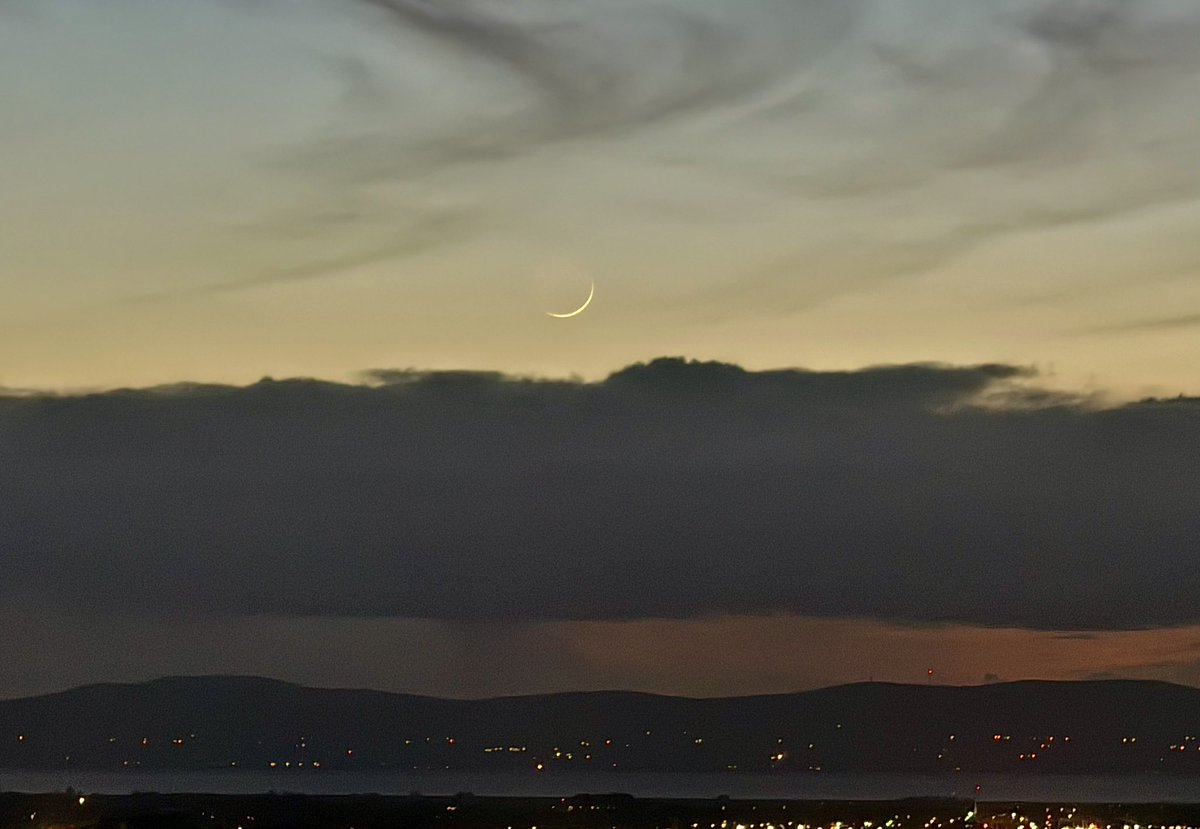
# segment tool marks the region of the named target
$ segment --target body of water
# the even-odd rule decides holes
[[[56,772],[0,771],[0,791],[51,792],[69,788],[93,794],[126,794],[135,792],[249,794],[271,792],[329,795],[366,793],[446,795],[461,792],[497,796],[567,796],[579,793],[623,792],[642,797],[681,798],[711,798],[721,795],[750,799],[893,799],[918,796],[973,797],[976,785],[982,785],[982,800],[1101,802],[1200,802],[1200,778],[1180,775],[901,775],[776,774],[772,775],[596,773],[409,773],[392,770],[373,772],[287,772],[223,770],[173,773],[60,771]]]

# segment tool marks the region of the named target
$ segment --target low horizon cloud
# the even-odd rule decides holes
[[[269,379],[245,387],[188,385],[94,393],[0,396],[0,557],[6,566],[0,599],[78,608],[94,614],[272,615],[490,621],[685,619],[774,614],[1081,631],[1182,625],[1197,622],[1194,541],[1200,534],[1199,401],[1186,399],[1109,406],[1041,391],[1027,369],[1011,366],[900,365],[843,372],[745,370],[735,365],[665,358],[619,370],[600,382],[529,379],[488,372],[372,371],[361,384]]]

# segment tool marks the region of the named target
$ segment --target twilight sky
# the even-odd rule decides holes
[[[592,378],[662,353],[733,361],[749,367],[855,368],[867,364],[929,360],[1036,364],[1054,372],[1056,384],[1134,394],[1199,390],[1200,267],[1200,128],[1193,105],[1200,93],[1200,11],[1193,0],[803,0],[4,0],[0,5],[0,171],[0,385],[57,389],[197,380],[247,383],[265,375],[342,377],[372,367],[465,368]],[[594,278],[598,299],[587,317],[562,326],[541,313],[576,306]]]
[[[47,690],[78,682],[219,671],[462,696],[601,686],[702,694],[777,691],[866,678],[923,681],[928,666],[953,683],[1017,677],[1152,676],[1200,684],[1195,539],[1200,538],[1200,406],[1192,399],[1132,402],[1200,393],[1200,4],[1186,0],[0,0],[0,587],[1,659],[0,696]],[[545,316],[577,307],[595,285],[595,303],[570,321]]]

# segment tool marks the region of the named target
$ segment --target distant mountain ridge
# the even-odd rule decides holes
[[[864,683],[782,695],[697,699],[628,692],[586,692],[474,700],[454,700],[367,690],[311,688],[257,677],[170,677],[139,684],[88,686],[37,697],[0,701],[0,768],[169,770],[237,767],[311,773],[342,769],[525,771],[550,774],[567,767],[632,771],[815,773],[834,772],[1146,772],[1200,773],[1200,689],[1149,681],[1050,682],[1030,681],[966,687]]]

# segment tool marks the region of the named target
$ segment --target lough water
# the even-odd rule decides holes
[[[461,792],[498,796],[567,796],[579,793],[623,792],[643,797],[682,798],[711,798],[721,795],[751,799],[892,799],[917,796],[972,797],[976,785],[983,785],[982,799],[1081,802],[1200,802],[1200,778],[1181,775],[950,775],[946,776],[801,774],[748,775],[728,774],[517,773],[509,774],[456,772],[439,773],[286,771],[273,772],[222,770],[179,773],[50,772],[0,771],[0,791],[51,792],[69,788],[93,794],[126,794],[135,792],[248,794],[278,792],[326,795],[368,793],[446,795]]]

